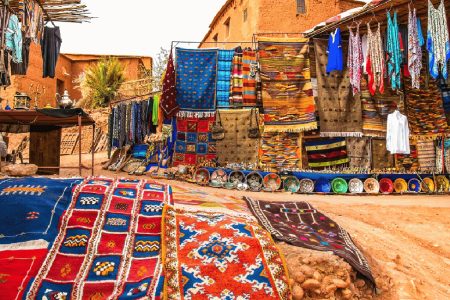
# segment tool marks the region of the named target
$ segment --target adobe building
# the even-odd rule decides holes
[[[218,47],[229,49],[236,47],[236,44],[221,44],[221,42],[252,41],[253,34],[276,33],[298,33],[306,31],[316,24],[347,10],[364,5],[368,1],[360,0],[227,0],[215,17],[211,23],[208,31],[199,47],[201,48]]]
[[[125,81],[141,79],[152,72],[152,58],[147,56],[109,55],[62,54],[59,56],[56,68],[55,78],[42,78],[43,63],[40,46],[31,42],[29,65],[26,75],[16,75],[11,77],[11,86],[5,89],[0,89],[0,98],[2,98],[2,108],[4,108],[7,100],[9,101],[9,105],[12,106],[15,93],[18,92],[27,94],[32,98],[32,102],[31,106],[34,107],[34,96],[32,91],[36,86],[45,87],[45,93],[40,96],[38,107],[41,108],[49,104],[54,107],[56,106],[56,93],[62,94],[66,88],[70,95],[71,99],[78,100],[82,97],[81,92],[76,87],[75,81],[85,70],[89,66],[96,63],[101,59],[107,57],[116,57],[123,64],[125,71]],[[33,89],[30,84],[33,84]]]

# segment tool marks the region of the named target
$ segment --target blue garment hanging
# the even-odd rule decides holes
[[[421,22],[420,18],[417,17],[417,21],[418,35],[419,44],[421,47],[425,45],[425,40],[423,35]]]
[[[326,72],[329,73],[333,71],[343,71],[343,52],[341,38],[341,32],[340,28],[337,28],[335,32],[330,34],[328,45],[327,54],[328,52],[328,61],[326,69]]]
[[[401,68],[402,56],[400,48],[399,37],[399,30],[397,18],[397,12],[394,12],[392,19],[389,11],[387,14],[387,24],[388,22],[387,31],[387,44],[386,48],[388,56],[388,77],[390,80],[392,90],[396,90],[401,88]]]

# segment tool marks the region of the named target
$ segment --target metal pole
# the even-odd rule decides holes
[[[81,142],[82,144],[82,140],[81,119],[81,115],[78,115],[78,122],[79,140],[79,175],[82,176],[82,158],[81,154],[82,148]]]
[[[91,176],[94,176],[94,171],[95,163],[94,165],[95,149],[95,129],[96,127],[95,122],[92,127],[92,150],[91,148],[92,156],[92,161],[91,163],[92,167],[91,172]]]

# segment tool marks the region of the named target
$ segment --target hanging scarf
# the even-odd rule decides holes
[[[236,47],[232,63],[231,85],[230,90],[230,102],[231,106],[242,106],[243,104],[243,51],[241,47]]]
[[[411,76],[412,83],[412,87],[416,89],[420,89],[420,72],[422,68],[422,50],[420,44],[418,27],[418,23],[416,15],[416,9],[412,10],[409,7],[408,30],[408,69]]]
[[[387,32],[387,53],[388,61],[387,59],[388,67],[388,75],[391,85],[392,90],[400,89],[401,85],[401,80],[400,76],[402,57],[400,48],[399,31],[397,17],[397,12],[394,12],[392,19],[389,11],[387,14],[387,21],[388,25]]]
[[[363,61],[362,46],[361,40],[359,32],[359,23],[354,34],[350,27],[349,30],[350,34],[349,39],[348,63],[350,82],[353,88],[353,95],[359,93],[361,89],[361,65]]]
[[[435,79],[437,79],[439,75],[439,71],[441,71],[444,78],[448,78],[447,62],[450,58],[450,44],[444,0],[441,0],[441,2],[437,9],[433,6],[432,2],[428,0],[428,30],[427,49],[429,53],[429,67],[431,76]]]
[[[177,94],[176,85],[176,77],[172,51],[171,50],[168,60],[167,67],[163,82],[162,89],[162,93],[160,101],[160,107],[162,110],[166,119],[169,119],[175,116],[180,109],[176,99],[176,92]]]
[[[366,66],[366,70],[368,74],[369,80],[369,90],[372,95],[375,95],[377,88],[382,95],[384,92],[384,83],[385,63],[383,46],[381,36],[381,26],[378,22],[378,28],[375,33],[370,29],[370,24],[367,24],[368,28],[368,56]]]

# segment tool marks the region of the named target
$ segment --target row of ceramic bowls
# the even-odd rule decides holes
[[[398,193],[417,193],[450,192],[450,184],[448,178],[442,175],[436,176],[434,181],[432,177],[427,177],[420,180],[417,178],[413,178],[407,181],[401,177],[394,180],[387,178],[380,179],[370,178],[363,180],[355,178],[348,181],[340,177],[330,180],[322,178],[315,181],[306,178],[300,180],[294,176],[288,176],[283,179],[276,173],[271,173],[264,176],[257,172],[252,172],[246,175],[241,171],[233,171],[228,174],[224,169],[218,169],[210,173],[208,169],[201,168],[195,172],[194,179],[199,185],[207,185],[218,188],[222,188],[255,191],[267,191],[271,192],[283,189],[288,192],[297,193],[333,193],[340,194],[351,193],[355,194],[364,193],[376,194],[381,193],[385,194]]]

